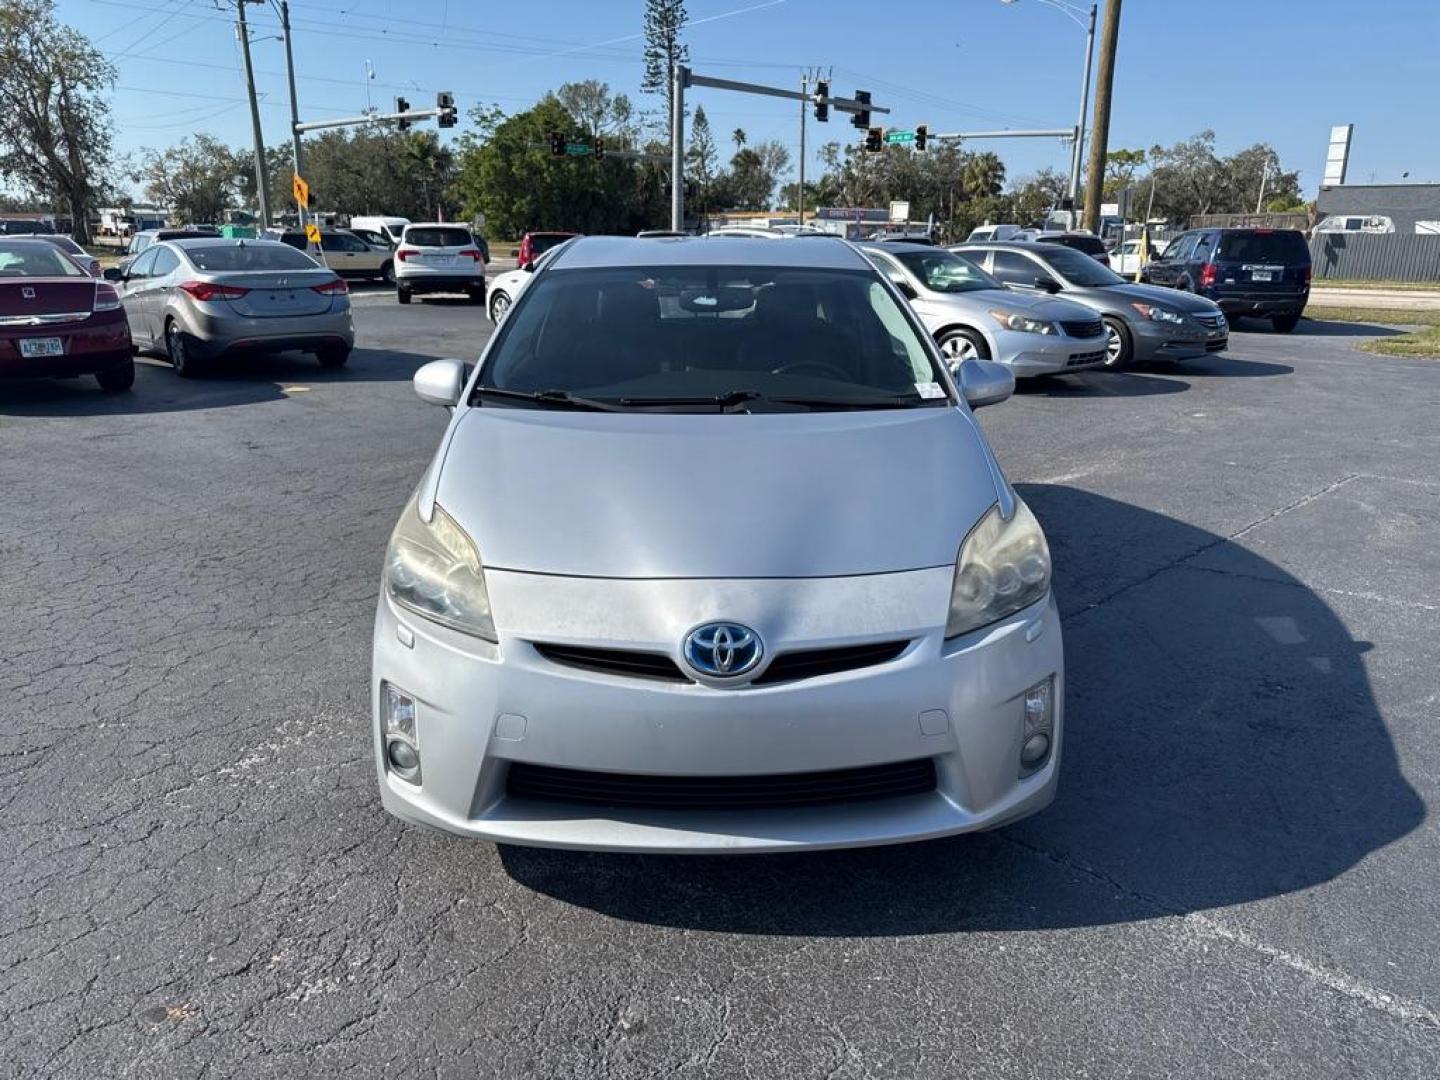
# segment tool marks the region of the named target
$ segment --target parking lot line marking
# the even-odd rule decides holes
[[[280,388],[281,392],[287,394],[295,394],[309,392],[312,388],[308,386],[296,385],[291,386],[283,385]]]

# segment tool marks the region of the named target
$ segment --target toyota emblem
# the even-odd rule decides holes
[[[763,658],[763,646],[759,635],[753,630],[740,624],[728,622],[713,622],[701,625],[690,632],[684,642],[683,651],[686,662],[701,675],[721,679],[737,677],[754,669]]]

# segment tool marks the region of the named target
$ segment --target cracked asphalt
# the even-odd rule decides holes
[[[1440,364],[1363,355],[1349,326],[1307,323],[1295,335],[1237,332],[1230,353],[1167,370],[1067,377],[980,414],[1001,461],[1047,527],[1068,645],[1068,741],[1058,801],[1044,813],[1000,832],[901,848],[736,860],[585,855],[498,848],[403,827],[380,811],[367,731],[369,636],[385,536],[444,428],[445,415],[412,396],[408,377],[425,358],[475,354],[490,327],[475,307],[358,298],[360,348],[348,370],[324,373],[306,357],[270,359],[190,383],[147,363],[132,395],[104,397],[85,382],[0,385],[0,984],[0,1076],[52,1078],[353,1077],[1436,1077],[1440,1072],[1440,860],[1435,827],[1440,699]]]

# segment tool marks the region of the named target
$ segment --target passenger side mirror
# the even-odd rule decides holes
[[[1057,281],[1047,274],[1037,274],[1034,279],[1034,286],[1042,290],[1051,293],[1059,292],[1060,287]]]
[[[102,276],[104,280],[114,282],[120,282],[125,280],[126,275],[118,266],[113,266],[104,269]]]
[[[458,403],[463,392],[466,375],[466,365],[455,359],[442,359],[427,363],[418,369],[413,376],[413,386],[418,397],[425,402],[446,407],[453,407]]]
[[[915,300],[918,296],[918,292],[910,282],[902,278],[892,276],[891,280],[897,289],[910,300]]]
[[[1015,379],[1010,369],[1004,365],[985,360],[967,359],[960,363],[957,378],[966,401],[972,409],[976,409],[1003,402],[1013,395],[1015,388]]]

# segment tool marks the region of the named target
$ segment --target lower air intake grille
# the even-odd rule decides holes
[[[516,762],[508,769],[507,794],[517,798],[653,809],[769,809],[812,806],[922,794],[935,790],[936,778],[933,760],[926,758],[888,764],[819,772],[741,776],[654,776],[564,769]]]
[[[1084,321],[1062,321],[1061,325],[1067,336],[1079,338],[1090,338],[1102,336],[1105,332],[1104,324],[1098,319]]]
[[[676,682],[690,681],[670,658],[662,654],[642,651],[562,645],[536,642],[533,647],[542,655],[558,664],[620,676],[655,679]]]
[[[908,645],[909,641],[896,641],[841,647],[788,652],[777,655],[767,670],[753,681],[752,685],[766,685],[815,677],[885,663],[898,657]]]

